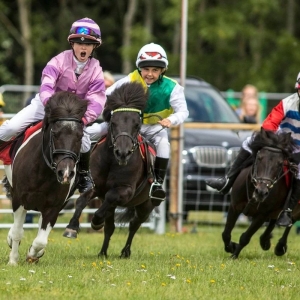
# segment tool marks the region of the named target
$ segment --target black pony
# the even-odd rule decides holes
[[[226,252],[232,253],[231,258],[237,258],[244,247],[249,243],[251,238],[260,227],[267,221],[269,221],[269,225],[260,237],[260,244],[263,250],[269,250],[271,243],[271,233],[275,226],[277,218],[289,194],[289,188],[286,175],[291,172],[295,172],[297,168],[291,161],[293,150],[295,146],[290,133],[276,133],[262,129],[260,132],[255,132],[249,146],[252,151],[252,157],[255,162],[241,171],[232,188],[231,197],[231,201],[225,226],[222,236]],[[238,243],[231,242],[231,234],[240,213],[252,217],[252,221],[248,228],[241,236]]]
[[[68,92],[58,92],[50,98],[45,108],[45,116],[43,122],[43,128],[38,131],[28,140],[19,149],[14,158],[11,178],[7,174],[10,184],[6,184],[11,195],[14,218],[14,223],[9,232],[7,238],[7,242],[11,249],[9,260],[9,264],[16,265],[19,258],[18,249],[24,232],[23,227],[27,210],[35,210],[41,212],[38,234],[27,253],[27,262],[36,262],[43,254],[48,241],[48,236],[55,224],[59,213],[68,199],[74,191],[74,183],[76,176],[76,167],[79,157],[83,132],[83,124],[81,120],[87,108],[87,101],[81,99],[77,96]]]
[[[148,96],[141,84],[132,82],[124,84],[109,95],[106,104],[103,114],[104,120],[109,123],[109,127],[107,137],[96,145],[91,154],[90,163],[91,172],[95,185],[94,189],[86,192],[77,199],[76,204],[76,210],[63,236],[72,238],[76,237],[79,230],[79,219],[82,211],[91,199],[98,197],[102,200],[102,205],[95,213],[92,220],[91,225],[93,229],[98,230],[104,226],[104,241],[99,254],[107,256],[107,250],[109,245],[109,241],[115,229],[115,210],[118,206],[128,208],[126,212],[130,213],[134,207],[134,215],[130,222],[128,239],[121,253],[121,257],[129,257],[131,253],[130,247],[135,234],[143,222],[147,220],[150,214],[155,207],[149,197],[149,192],[151,184],[149,179],[150,175],[141,151],[138,139],[142,121],[141,117],[147,101]]]

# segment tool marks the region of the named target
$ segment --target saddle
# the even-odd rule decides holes
[[[0,160],[2,160],[4,165],[11,165],[18,150],[22,145],[24,143],[28,140],[30,136],[37,131],[42,128],[42,121],[39,121],[39,122],[32,124],[28,127],[25,130],[25,131],[16,136],[13,140],[9,141],[1,148],[0,153]]]

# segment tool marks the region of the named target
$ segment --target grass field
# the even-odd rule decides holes
[[[77,239],[72,240],[62,237],[62,229],[54,229],[51,233],[45,255],[38,264],[29,265],[25,261],[26,252],[36,234],[36,229],[25,229],[25,234],[20,247],[20,262],[18,267],[12,267],[7,265],[9,249],[6,243],[7,229],[0,230],[1,267],[0,272],[0,299],[110,299],[114,300],[123,299],[230,299],[299,299],[300,278],[299,263],[300,236],[293,229],[290,237],[288,253],[281,257],[276,257],[273,252],[274,246],[284,229],[275,228],[272,249],[266,252],[260,249],[259,242],[259,231],[253,238],[251,242],[241,253],[239,259],[231,260],[228,253],[225,253],[221,239],[222,226],[198,226],[197,233],[189,233],[181,234],[167,233],[163,235],[156,235],[146,229],[142,229],[136,236],[133,242],[131,259],[119,259],[119,254],[125,243],[127,228],[116,229],[111,241],[108,259],[96,257],[102,244],[103,233],[87,233],[84,228]],[[244,227],[236,227],[233,236],[233,240],[237,240]]]

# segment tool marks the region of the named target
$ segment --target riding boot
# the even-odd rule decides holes
[[[300,199],[300,179],[294,179],[292,187],[292,192],[290,197],[286,202],[283,210],[279,215],[276,224],[279,226],[285,227],[289,227],[293,225],[291,214],[292,214],[292,211],[297,204]]]
[[[80,193],[83,193],[90,189],[94,187],[94,183],[89,170],[90,152],[89,150],[88,152],[84,153],[80,153],[79,168],[79,181],[77,186]]]
[[[150,192],[150,196],[154,205],[158,206],[160,203],[166,199],[166,193],[162,187],[167,170],[168,163],[169,159],[167,158],[156,157],[155,163],[154,166],[155,180],[152,185],[151,188]]]
[[[218,190],[221,193],[225,195],[229,192],[234,182],[241,170],[241,166],[251,154],[251,153],[242,148],[241,148],[239,153],[235,160],[234,161],[230,169],[227,174],[223,177],[215,179],[211,179],[206,181],[206,184],[211,187]]]

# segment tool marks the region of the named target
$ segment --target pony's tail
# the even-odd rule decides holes
[[[6,191],[6,195],[8,199],[12,200],[11,189],[12,189],[10,184],[7,178],[7,176],[4,176],[3,181],[2,179],[2,183]]]
[[[135,208],[133,207],[128,207],[130,208],[120,209],[119,213],[118,211],[118,208],[116,209],[115,220],[116,223],[120,223],[125,225],[126,223],[130,222],[133,217],[134,217],[135,213]]]

